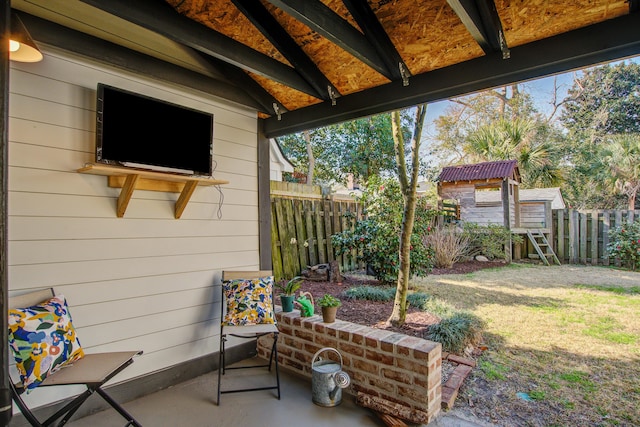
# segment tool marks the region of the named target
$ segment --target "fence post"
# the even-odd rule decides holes
[[[565,255],[565,237],[564,232],[565,228],[564,224],[565,212],[564,208],[556,210],[557,228],[556,232],[557,236],[557,248],[556,252],[559,259],[562,263],[566,262]]]
[[[622,211],[620,210],[616,210],[615,215],[615,227],[621,226],[622,224]],[[619,267],[621,264],[620,259],[616,257],[615,260],[615,266]]]
[[[594,209],[591,213],[592,217],[591,221],[591,264],[596,266],[600,263],[598,262],[599,258],[598,256],[599,250],[599,236],[598,232],[599,228],[599,211]]]
[[[569,211],[569,256],[571,264],[576,264],[578,261],[578,252],[579,246],[578,235],[579,231],[578,226],[578,212],[573,209]]]
[[[587,262],[587,214],[583,212],[579,212],[579,256],[581,264],[586,264]]]
[[[299,258],[300,270],[305,269],[309,265],[309,261],[307,253],[307,249],[304,244],[307,240],[306,232],[306,228],[303,224],[302,216],[303,212],[303,205],[302,200],[293,200],[294,220],[296,240],[296,245]]]
[[[309,259],[309,264],[314,265],[318,264],[318,260],[316,248],[318,243],[318,240],[314,233],[314,227],[312,211],[312,202],[308,200],[304,200],[303,203],[304,214],[307,236]]]
[[[326,242],[325,238],[324,225],[324,218],[326,214],[323,209],[325,204],[321,201],[313,201],[314,208],[316,227],[316,233],[318,244],[318,263],[327,263]]]
[[[333,214],[330,201],[326,198],[324,201],[324,227],[325,225],[324,234],[325,244],[327,252],[327,261],[325,262],[330,262],[334,260],[334,255],[331,236],[333,234],[332,229],[332,219],[331,217]]]
[[[277,216],[275,210],[275,203],[273,199],[271,201],[271,208],[272,212],[271,217],[271,226],[272,268],[275,280],[278,281],[284,278],[283,269],[283,264],[281,246],[281,239],[280,241],[277,225]]]
[[[602,236],[603,258],[603,265],[608,266],[610,261],[608,256],[607,247],[609,243],[610,217],[610,212],[606,209],[603,213],[602,224],[603,222],[602,231]]]

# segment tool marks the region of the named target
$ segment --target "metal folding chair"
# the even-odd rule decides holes
[[[25,402],[21,395],[27,391],[21,382],[10,382],[12,397],[27,421],[34,427],[52,426],[58,420],[57,426],[62,426],[72,417],[81,406],[94,392],[99,394],[106,402],[125,418],[127,422],[126,426],[142,427],[139,423],[120,405],[101,388],[104,384],[131,364],[135,356],[142,354],[142,351],[124,351],[122,352],[109,352],[90,354],[86,354],[80,359],[65,365],[60,369],[52,373],[41,383],[37,387],[68,385],[84,385],[87,389],[67,403],[44,421],[39,420]],[[9,298],[9,309],[27,308],[38,305],[50,299],[55,295],[52,288],[42,290]]]
[[[222,290],[222,311],[220,335],[220,348],[219,357],[217,405],[220,405],[221,394],[228,393],[246,392],[273,389],[277,390],[277,398],[280,399],[280,388],[279,367],[277,349],[277,344],[279,331],[275,323],[254,324],[239,326],[229,326],[225,324],[225,317],[227,313],[227,296],[225,290],[225,284],[223,283]],[[228,340],[232,337],[245,340],[255,340],[257,346],[257,340],[262,337],[268,335],[273,335],[273,344],[271,350],[268,364],[263,364],[244,366],[237,366],[227,367],[225,362],[226,346]],[[226,370],[237,369],[260,368],[267,368],[271,373],[271,367],[275,359],[275,371],[276,381],[275,385],[270,385],[258,387],[237,388],[222,390],[222,378]],[[223,271],[223,282],[227,283],[237,280],[253,280],[272,276],[272,272],[268,270],[260,271]],[[273,287],[271,290],[271,310],[273,310]]]

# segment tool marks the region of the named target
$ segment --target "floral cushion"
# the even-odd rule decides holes
[[[66,301],[63,295],[57,295],[49,300],[32,307],[9,310],[9,344],[16,361],[16,365],[21,377],[22,384],[28,391],[35,388],[51,374],[66,364],[77,360],[84,356],[83,350],[78,340],[72,321]]]
[[[275,324],[275,319],[272,296],[274,283],[274,276],[269,276],[256,279],[240,279],[223,282],[226,304],[226,314],[223,320],[223,324],[227,326],[241,326],[261,324]]]

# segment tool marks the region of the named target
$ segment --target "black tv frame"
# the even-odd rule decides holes
[[[213,173],[213,114],[158,99],[98,82],[96,108],[96,163],[113,165],[192,176],[212,177]]]

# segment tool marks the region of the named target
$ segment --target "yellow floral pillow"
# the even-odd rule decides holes
[[[275,324],[275,317],[273,309],[273,296],[274,276],[268,276],[256,279],[240,279],[223,282],[223,287],[226,303],[226,314],[223,320],[223,324],[227,326],[241,326],[261,324]]]
[[[29,391],[37,386],[51,374],[66,364],[77,360],[84,356],[84,352],[78,340],[64,295],[58,295],[45,302],[28,308],[9,310],[9,345],[13,353],[23,386]]]

